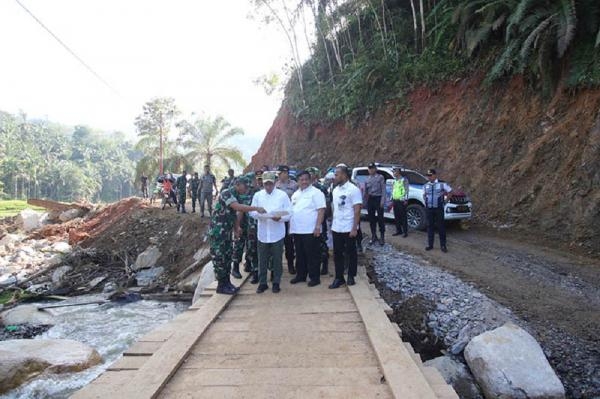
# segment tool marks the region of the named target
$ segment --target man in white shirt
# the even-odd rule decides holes
[[[363,201],[360,189],[350,182],[350,169],[345,165],[341,164],[336,167],[335,176],[335,182],[337,185],[332,194],[332,208],[333,212],[332,229],[334,253],[335,275],[335,279],[329,287],[331,289],[336,289],[347,283],[344,277],[344,273],[346,258],[348,262],[348,274],[347,285],[354,285],[357,272],[357,252],[356,239],[360,222],[360,213]]]
[[[290,220],[291,204],[290,199],[284,191],[275,188],[276,175],[273,173],[263,173],[263,180],[264,189],[258,192],[253,196],[252,204],[261,204],[253,206],[264,208],[267,212],[266,214],[260,214],[257,212],[250,212],[249,215],[258,221],[257,235],[258,241],[258,273],[259,285],[256,292],[261,293],[268,289],[267,280],[267,269],[270,263],[272,265],[273,281],[273,286],[272,291],[276,293],[280,292],[280,284],[282,273],[282,260],[285,232],[286,234],[285,223]]]
[[[307,286],[312,287],[320,284],[320,272],[319,268],[320,258],[320,253],[319,248],[320,242],[321,228],[325,212],[326,204],[324,194],[318,189],[312,186],[310,173],[303,171],[298,176],[299,188],[292,196],[292,215],[290,221],[290,232],[293,236],[295,246],[296,258],[296,277],[290,281],[292,285],[300,282],[305,282],[308,276],[310,280]]]

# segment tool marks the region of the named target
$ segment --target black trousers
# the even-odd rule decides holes
[[[344,272],[346,260],[348,261],[348,277],[355,277],[357,273],[357,254],[356,237],[350,237],[349,233],[339,233],[334,231],[332,232],[333,240],[334,254],[335,274],[335,278],[344,281]]]
[[[316,237],[312,234],[293,234],[293,240],[295,245],[296,259],[296,277],[302,280],[306,280],[307,275],[311,281],[320,282],[320,271],[319,267],[320,263],[320,250],[319,252],[320,237]]]
[[[384,209],[381,205],[381,196],[370,196],[367,203],[368,217],[370,226],[371,234],[375,236],[377,225],[379,225],[379,230],[382,236],[385,232],[384,215]]]
[[[446,235],[444,219],[444,208],[440,207],[441,208],[427,208],[426,213],[428,225],[427,224],[428,244],[429,247],[433,247],[434,242],[434,238],[435,228],[439,229],[438,230],[441,248],[446,246]]]
[[[293,267],[294,265],[295,251],[294,246],[293,235],[289,233],[289,222],[285,222],[285,236],[284,240],[285,256],[288,264],[288,268]]]
[[[396,227],[397,232],[401,232],[407,234],[408,232],[406,206],[404,201],[398,200],[394,200],[393,205],[394,215]]]

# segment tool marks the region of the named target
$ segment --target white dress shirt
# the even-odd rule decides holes
[[[299,189],[293,194],[291,199],[292,205],[292,215],[290,221],[290,234],[312,234],[317,226],[318,216],[318,210],[326,208],[325,196],[320,190],[311,185],[304,190]]]
[[[332,231],[339,233],[346,233],[350,232],[354,226],[354,205],[363,205],[362,195],[360,189],[350,182],[346,182],[345,184],[337,186],[333,191],[332,195],[333,197],[332,204],[333,210]]]
[[[267,212],[266,216],[254,211],[248,214],[258,220],[257,235],[258,240],[263,243],[274,243],[279,241],[285,237],[285,222],[290,221],[291,207],[291,202],[285,191],[275,188],[270,194],[264,189],[254,194],[252,201],[252,206],[264,208]],[[287,212],[287,216],[282,216],[280,220],[276,221],[267,215],[274,212]]]

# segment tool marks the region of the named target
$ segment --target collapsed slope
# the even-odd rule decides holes
[[[405,102],[388,102],[372,114],[367,113],[354,123],[339,121],[331,125],[303,124],[283,106],[256,155],[252,159],[253,168],[265,164],[288,163],[302,167],[314,165],[324,168],[341,162],[359,166],[372,161],[399,163],[420,170],[436,166],[440,175],[471,194],[474,201],[476,220],[492,226],[503,226],[518,230],[553,243],[558,242],[583,249],[590,254],[600,255],[600,160],[600,89],[587,89],[574,93],[563,91],[550,101],[546,101],[526,85],[522,78],[514,78],[508,83],[485,87],[480,76],[446,83],[435,88],[420,86],[407,95]]]

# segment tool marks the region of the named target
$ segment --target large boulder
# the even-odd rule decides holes
[[[4,312],[0,314],[0,321],[5,325],[19,325],[23,324],[40,325],[55,325],[55,317],[46,311],[40,311],[36,305],[21,305]]]
[[[151,268],[155,266],[157,262],[161,255],[160,250],[155,246],[149,246],[146,250],[139,254],[135,262],[132,266],[132,270],[137,271],[143,269]]]
[[[82,209],[77,208],[73,208],[63,211],[58,217],[58,219],[63,223],[74,219],[83,216],[84,213]]]
[[[84,344],[70,340],[26,339],[0,341],[0,395],[17,387],[43,373],[49,373],[54,374],[80,371],[101,363],[102,359],[96,350]]]
[[[141,270],[137,272],[135,276],[138,286],[149,286],[155,283],[158,279],[164,272],[164,267],[153,267],[153,268]]]
[[[512,323],[508,323],[503,326],[494,330],[486,332],[472,339],[467,346],[464,352],[464,356],[472,372],[487,398],[498,398],[531,399],[539,398],[552,399],[565,398],[565,389],[548,362],[540,346],[533,337],[524,330]]]
[[[482,397],[480,392],[471,374],[466,366],[461,362],[450,356],[442,356],[424,362],[424,366],[436,368],[448,384],[452,385],[454,389],[460,398],[466,398],[473,399]]]
[[[61,286],[66,276],[72,269],[72,267],[68,265],[63,266],[59,267],[52,273],[51,279],[53,284],[57,288]]]
[[[24,231],[28,232],[40,228],[48,215],[31,209],[25,209],[21,211],[17,217],[17,224],[19,224]]]

